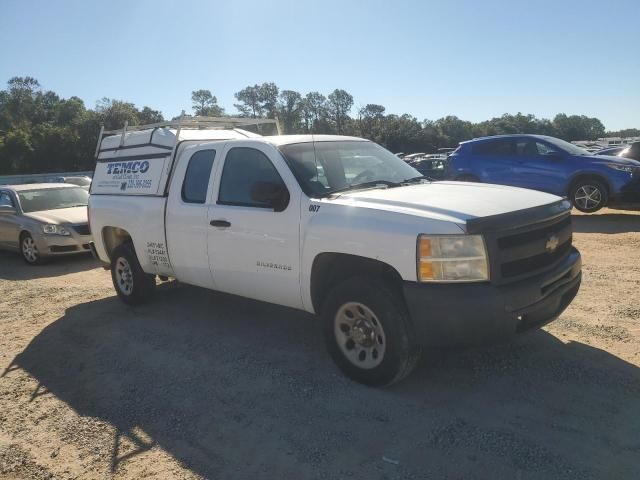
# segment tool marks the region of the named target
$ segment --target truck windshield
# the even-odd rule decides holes
[[[80,187],[72,187],[70,188],[58,188],[38,189],[22,191],[18,192],[21,207],[24,213],[75,207],[80,206],[87,206],[89,193],[84,189]]]
[[[282,145],[280,150],[305,193],[311,197],[322,197],[338,191],[363,186],[387,185],[396,184],[421,176],[419,172],[399,158],[377,144],[367,141],[322,141]]]

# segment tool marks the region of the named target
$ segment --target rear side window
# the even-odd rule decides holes
[[[0,206],[7,206],[14,207],[13,202],[11,198],[8,193],[4,192],[0,192]]]
[[[269,205],[258,203],[252,199],[251,191],[257,182],[264,182],[284,184],[276,169],[266,155],[256,149],[243,147],[238,147],[230,150],[226,157],[221,180],[218,200],[218,204],[255,207],[270,208]]]
[[[206,196],[216,151],[214,150],[202,150],[193,154],[189,161],[182,187],[182,200],[187,203],[194,203],[203,204],[206,200]]]
[[[473,154],[484,155],[509,156],[513,154],[512,151],[512,143],[509,141],[489,141],[487,142],[483,142],[473,145],[472,150]]]

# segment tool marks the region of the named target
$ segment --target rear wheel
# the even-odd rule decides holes
[[[382,281],[365,277],[353,277],[337,285],[328,295],[323,308],[323,318],[327,347],[334,361],[344,374],[357,382],[372,386],[390,385],[400,380],[410,373],[417,362],[420,353],[412,338],[409,326],[409,318],[402,297],[396,294]]]
[[[113,285],[120,299],[125,303],[131,305],[136,305],[145,302],[153,292],[155,285],[155,275],[148,274],[143,271],[136,256],[132,243],[126,243],[116,247],[112,255],[111,270]]]
[[[580,211],[590,213],[600,210],[606,203],[607,199],[607,190],[603,183],[597,180],[588,179],[584,180],[581,180],[575,183],[570,192],[570,196],[573,206]]]
[[[28,233],[23,233],[20,239],[20,252],[23,259],[27,264],[32,265],[36,265],[42,263],[42,258],[40,253],[32,236]]]

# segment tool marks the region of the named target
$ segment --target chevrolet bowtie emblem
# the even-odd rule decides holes
[[[559,243],[559,238],[555,235],[551,235],[547,240],[545,247],[546,251],[550,253],[553,253],[556,249]]]

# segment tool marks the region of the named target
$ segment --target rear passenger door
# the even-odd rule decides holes
[[[513,144],[510,139],[495,139],[497,140],[483,141],[472,145],[473,160],[472,171],[475,172],[482,182],[509,185],[515,185],[517,181],[513,171],[515,163],[515,158]]]
[[[208,215],[217,151],[211,147],[198,149],[185,149],[174,174],[167,206],[166,225],[167,248],[172,266],[177,278],[183,282],[208,288],[215,288],[209,265],[207,240],[209,229]]]

